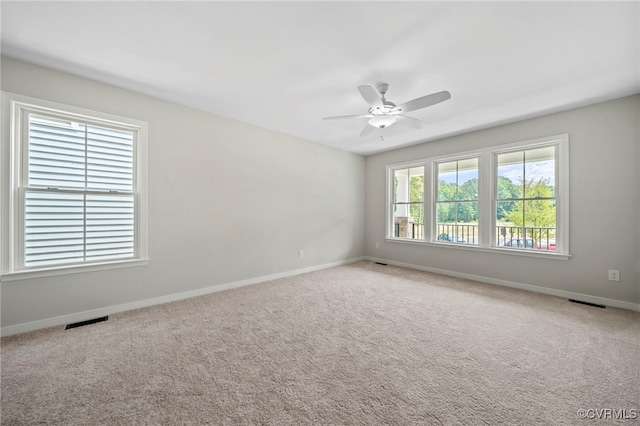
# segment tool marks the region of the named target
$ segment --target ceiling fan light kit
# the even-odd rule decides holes
[[[397,121],[396,117],[392,115],[378,115],[368,120],[368,124],[376,128],[382,129],[389,126],[393,124]]]
[[[402,123],[414,128],[421,128],[425,127],[427,123],[412,117],[401,115],[401,113],[412,111],[434,105],[444,101],[450,99],[451,95],[448,91],[443,91],[420,97],[404,103],[398,106],[392,102],[388,101],[385,96],[389,87],[388,83],[379,83],[376,90],[371,86],[365,85],[357,86],[361,95],[370,107],[367,114],[363,115],[356,115],[325,117],[324,119],[368,118],[368,125],[362,131],[360,136],[365,136],[371,133],[372,128],[384,129],[398,122],[398,118],[403,118]]]

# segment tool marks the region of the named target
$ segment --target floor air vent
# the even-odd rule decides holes
[[[74,323],[66,325],[65,330],[75,328],[92,324],[99,322],[107,321],[108,320],[108,316],[104,316],[104,317],[97,318],[79,322]]]
[[[604,309],[606,307],[603,305],[592,303],[581,301],[576,300],[572,299],[569,299],[570,302],[587,305]]]

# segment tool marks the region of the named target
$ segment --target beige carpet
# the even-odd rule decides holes
[[[640,408],[640,314],[628,311],[579,305],[558,298],[369,262],[362,262],[112,316],[108,321],[65,331],[62,327],[2,338],[1,417],[3,425],[70,424],[86,425],[179,424],[357,425],[594,424],[600,421],[579,418],[577,410],[588,410],[592,418],[602,409],[618,410],[601,424],[636,424],[631,418]]]

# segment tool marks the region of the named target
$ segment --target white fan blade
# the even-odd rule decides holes
[[[367,85],[358,86],[359,91],[362,96],[369,105],[373,107],[381,107],[383,106],[381,98],[377,91],[372,87]]]
[[[361,130],[360,137],[368,136],[366,135],[370,134],[374,129],[374,127],[368,124],[367,125],[362,131]]]
[[[324,117],[323,120],[330,120],[341,119],[360,118],[370,118],[373,116],[367,115],[347,115],[343,116],[338,116]]]
[[[397,106],[391,112],[402,113],[407,112],[427,107],[442,102],[451,98],[451,94],[447,91],[440,92],[424,96],[407,102]]]
[[[398,123],[403,125],[417,129],[422,129],[426,127],[428,123],[425,122],[421,120],[411,117],[403,115],[397,115],[395,116],[399,118]]]

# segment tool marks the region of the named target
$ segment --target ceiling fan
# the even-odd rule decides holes
[[[361,115],[353,115],[325,117],[324,120],[359,118],[368,118],[368,125],[361,131],[360,136],[366,136],[375,128],[383,129],[392,125],[397,122],[417,129],[424,128],[427,123],[418,119],[404,115],[404,113],[431,106],[444,101],[450,99],[451,95],[448,91],[439,92],[417,98],[399,105],[389,101],[384,97],[390,86],[386,83],[381,83],[377,85],[377,90],[368,85],[364,85],[358,86],[358,90],[370,107],[367,114]]]

